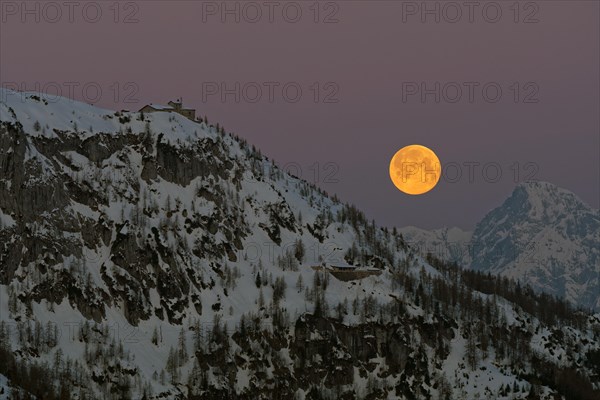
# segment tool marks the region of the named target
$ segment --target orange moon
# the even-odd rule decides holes
[[[395,153],[390,163],[389,171],[390,177],[395,186],[401,191],[407,194],[416,195],[427,193],[435,187],[441,177],[441,164],[439,159],[435,153],[430,149],[424,146],[415,144],[404,147]]]

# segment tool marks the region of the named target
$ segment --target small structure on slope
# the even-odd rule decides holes
[[[358,267],[343,262],[329,263],[324,262],[320,265],[311,267],[317,271],[324,271],[328,272],[338,280],[345,281],[360,280],[372,275],[380,275],[383,271],[376,268]]]
[[[196,111],[193,109],[184,108],[182,99],[181,98],[176,101],[169,101],[167,106],[154,104],[149,104],[141,108],[139,112],[147,113],[162,112],[175,112],[195,122],[196,114],[195,116]]]

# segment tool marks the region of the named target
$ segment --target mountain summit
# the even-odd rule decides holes
[[[518,185],[508,199],[499,207],[489,213],[478,223],[471,239],[472,251],[471,268],[508,276],[529,284],[535,289],[566,298],[575,304],[600,309],[600,215],[598,210],[592,209],[571,192],[546,182],[526,182]]]

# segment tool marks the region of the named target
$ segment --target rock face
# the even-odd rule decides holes
[[[0,206],[4,213],[13,217],[16,225],[1,231],[4,247],[0,253],[1,272],[0,283],[7,284],[13,281],[19,268],[44,275],[50,273],[52,281],[33,286],[23,295],[28,301],[44,299],[44,287],[53,289],[52,302],[60,303],[65,297],[87,317],[99,321],[105,314],[105,306],[122,301],[126,319],[134,324],[155,314],[149,302],[150,290],[156,289],[162,300],[162,309],[170,320],[177,320],[192,292],[190,279],[173,247],[165,243],[165,235],[176,226],[165,223],[142,232],[141,226],[160,212],[157,204],[148,204],[152,182],[158,180],[185,187],[193,180],[216,179],[239,184],[239,173],[226,152],[222,141],[207,139],[199,140],[192,146],[182,149],[161,141],[163,135],[132,134],[114,135],[102,134],[86,139],[80,136],[61,132],[50,138],[26,135],[19,124],[2,123],[0,127],[0,164],[5,172],[0,183]],[[239,243],[247,233],[241,211],[237,219],[221,208],[216,208],[211,215],[190,214],[187,223],[198,230],[228,237],[232,243],[211,244],[199,239],[195,247],[221,257],[234,251],[233,235]],[[99,262],[99,272],[103,285],[95,286],[84,265],[90,259],[85,250],[97,253],[90,258]],[[225,196],[219,187],[198,188],[199,196],[213,202]],[[144,160],[144,170],[152,170],[155,174],[141,173],[131,159],[134,154]],[[180,204],[168,204],[167,216],[182,212]],[[115,200],[122,203],[120,219],[109,213],[114,211]],[[51,274],[57,264],[68,266],[67,273]],[[142,192],[139,178],[148,180],[146,191]],[[109,251],[103,260],[98,251],[103,248]],[[115,168],[107,172],[106,164],[112,164]],[[167,281],[180,283],[176,285],[164,285]],[[82,273],[78,280],[73,277],[74,273]],[[198,157],[208,153],[211,157]]]
[[[529,182],[520,184],[502,205],[489,213],[477,226],[472,238],[473,258],[471,268],[516,278],[531,285],[535,289],[565,298],[574,303],[586,307],[600,309],[600,213],[584,203],[571,192],[545,182]]]
[[[29,266],[38,274],[47,274],[51,265],[62,262],[69,258],[82,259],[81,245],[70,235],[76,232],[89,233],[91,221],[82,221],[66,209],[69,202],[69,193],[57,175],[52,173],[53,164],[50,159],[37,152],[30,140],[18,126],[7,124],[0,124],[0,163],[3,173],[0,182],[0,207],[3,213],[11,216],[13,224],[0,230],[0,240],[3,244],[0,251],[0,283],[7,284],[16,279],[24,279],[24,271],[17,271],[23,266]],[[71,292],[70,300],[81,305],[81,312],[88,317],[98,319],[103,315],[102,308],[93,309],[94,305],[102,305],[106,299],[99,292],[92,290],[88,292],[77,286],[74,278],[66,272],[54,275],[53,282],[41,282],[36,286],[32,286],[28,295],[31,300],[39,300],[47,296],[58,303]]]

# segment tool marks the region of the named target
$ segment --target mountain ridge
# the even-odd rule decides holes
[[[477,225],[473,232],[463,232],[461,236],[455,235],[452,241],[444,241],[441,235],[444,229],[432,231],[420,231],[410,228],[399,229],[409,240],[432,245],[428,250],[439,257],[473,269],[511,277],[531,286],[535,289],[566,298],[574,304],[598,310],[600,306],[600,256],[597,249],[600,238],[600,212],[588,205],[573,193],[548,182],[538,181],[520,182],[501,205],[488,212]]]
[[[504,399],[535,394],[549,399],[556,393],[597,394],[600,381],[592,360],[600,349],[600,316],[571,311],[566,304],[520,291],[509,281],[494,280],[482,286],[451,266],[421,257],[396,231],[377,226],[356,209],[303,180],[292,177],[241,138],[175,114],[114,112],[67,100],[31,93],[7,96],[0,107],[0,384],[17,395],[32,394],[41,398],[172,398],[176,399],[367,398],[413,399],[494,397]],[[310,267],[324,263],[332,266],[337,262],[378,269],[381,274],[346,282]],[[48,377],[42,380],[28,380],[29,374]]]

